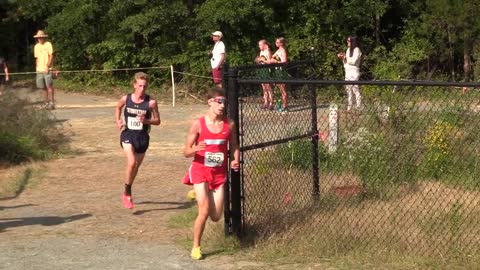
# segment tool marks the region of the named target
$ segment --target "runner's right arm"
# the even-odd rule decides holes
[[[120,129],[124,126],[123,122],[121,118],[121,111],[123,107],[126,103],[126,99],[127,97],[126,95],[122,97],[117,104],[115,111],[115,120],[116,126]]]
[[[205,149],[206,145],[205,142],[201,142],[197,145],[195,145],[195,143],[199,135],[200,131],[200,121],[196,120],[192,125],[188,134],[187,137],[184,150],[184,156],[187,157],[191,157],[195,156],[195,153],[204,149]]]

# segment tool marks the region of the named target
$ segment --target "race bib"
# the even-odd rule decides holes
[[[127,124],[128,129],[133,130],[142,130],[143,128],[143,124],[140,120],[135,117],[129,117],[128,116],[127,121],[128,119]]]
[[[222,166],[224,159],[224,154],[221,152],[211,153],[213,152],[205,152],[205,163],[204,163],[206,167],[218,167]]]

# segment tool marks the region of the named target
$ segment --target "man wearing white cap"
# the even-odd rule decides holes
[[[43,32],[45,31],[40,30],[33,37],[37,39],[38,43],[34,46],[34,57],[36,60],[36,82],[37,88],[44,90],[45,106],[48,109],[54,109],[55,107],[54,97],[53,78],[52,74],[53,54],[53,48],[51,43],[44,39],[49,36]]]
[[[213,80],[216,85],[221,88],[222,86],[222,66],[224,62],[225,58],[225,46],[223,42],[221,40],[223,36],[222,32],[218,31],[216,31],[212,33],[212,40],[213,40],[215,44],[210,54],[211,55],[211,59],[212,75]]]

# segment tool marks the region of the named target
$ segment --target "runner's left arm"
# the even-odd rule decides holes
[[[240,156],[239,146],[237,138],[236,126],[234,122],[230,120],[230,125],[229,123],[230,131],[230,136],[229,140],[230,144],[230,149],[232,149],[233,153],[233,159],[230,164],[231,168],[237,171],[239,170]]]
[[[150,108],[151,112],[151,118],[149,119],[144,119],[143,122],[145,124],[156,125],[160,125],[161,121],[159,112],[158,108],[158,104],[156,100],[151,100],[149,103]]]

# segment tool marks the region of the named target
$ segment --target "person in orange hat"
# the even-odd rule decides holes
[[[38,30],[36,35],[32,36],[37,39],[37,43],[34,47],[34,55],[36,66],[36,84],[37,88],[44,90],[45,108],[50,109],[55,109],[54,91],[53,84],[53,71],[52,67],[54,55],[53,47],[51,43],[46,40],[47,34],[42,30]]]

